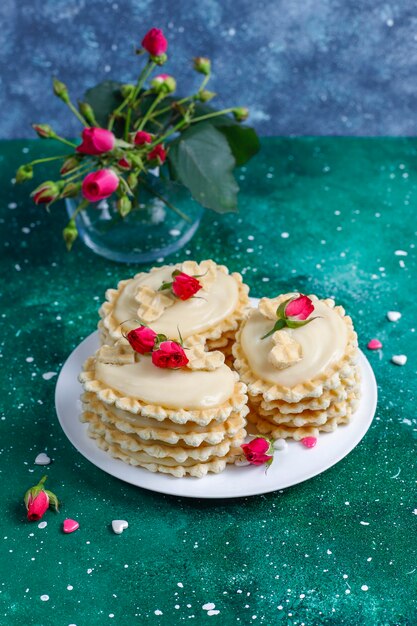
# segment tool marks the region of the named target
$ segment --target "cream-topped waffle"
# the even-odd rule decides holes
[[[117,289],[109,289],[106,293],[106,302],[101,306],[99,327],[102,343],[111,345],[118,341],[131,329],[141,324],[151,325],[157,333],[162,333],[171,339],[178,340],[181,336],[187,346],[202,343],[206,344],[208,349],[220,349],[226,356],[230,354],[236,331],[248,308],[248,288],[242,281],[241,275],[237,273],[230,274],[225,266],[217,265],[212,259],[198,263],[191,261],[155,268],[147,273],[139,273],[134,278],[119,282]],[[173,272],[182,272],[197,279],[202,287],[193,297],[183,300],[176,296],[171,289],[160,289],[163,285],[173,281]]]
[[[248,412],[246,386],[238,380],[237,374],[224,364],[224,354],[209,352],[206,361],[197,349],[187,351],[189,365],[176,369],[156,367],[150,354],[139,354],[123,345],[116,345],[109,351],[105,345],[92,357],[87,360],[80,378],[84,388],[82,421],[89,423],[88,434],[96,440],[97,445],[114,457],[154,472],[168,473],[179,478],[186,475],[201,477],[210,472],[220,472],[242,454],[241,446],[245,437],[246,416]]]
[[[298,440],[308,436],[316,436],[320,430],[328,431],[333,430],[341,423],[347,423],[356,409],[360,392],[360,375],[357,365],[358,352],[356,335],[350,317],[346,316],[343,308],[335,305],[333,299],[320,300],[315,296],[304,297],[314,309],[308,316],[299,320],[288,318],[290,327],[282,320],[280,328],[272,332],[284,311],[286,303],[301,298],[300,294],[290,293],[272,299],[262,298],[258,308],[251,311],[238,332],[233,352],[235,359],[234,365],[241,378],[247,385],[251,410],[248,420],[253,423],[262,434],[269,434],[274,438],[292,437]]]

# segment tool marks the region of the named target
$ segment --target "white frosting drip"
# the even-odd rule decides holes
[[[281,332],[288,332],[302,347],[302,359],[288,368],[279,370],[269,361],[268,356],[274,345],[271,337],[262,340],[261,337],[271,330],[274,321],[266,319],[257,310],[253,312],[242,330],[241,341],[243,351],[254,374],[265,381],[291,388],[298,384],[315,378],[322,373],[333,363],[341,359],[344,355],[347,343],[347,330],[344,322],[340,316],[331,308],[319,301],[314,300],[315,309],[311,316],[318,318],[303,326],[295,329],[284,328]]]
[[[235,382],[234,374],[225,364],[213,371],[194,371],[184,368],[175,370],[158,368],[152,363],[150,356],[141,356],[137,363],[125,365],[114,365],[96,362],[96,378],[111,388],[120,392],[125,396],[138,399],[142,402],[173,409],[187,409],[202,410],[219,406],[225,403],[233,394]]]
[[[179,327],[183,338],[202,332],[222,321],[232,314],[238,303],[239,295],[238,286],[234,278],[217,270],[217,276],[216,280],[208,292],[201,290],[192,298],[186,301],[176,300],[174,306],[166,308],[161,317],[150,324],[157,333],[163,333],[171,339],[179,339],[177,327]],[[137,311],[138,303],[134,298],[139,285],[145,284],[156,290],[160,287],[163,282],[172,282],[171,275],[176,266],[172,266],[143,275],[136,279],[132,279],[126,286],[116,303],[113,314],[116,319],[121,323],[127,320],[138,319]],[[136,327],[137,323],[129,321],[125,326],[131,328]]]

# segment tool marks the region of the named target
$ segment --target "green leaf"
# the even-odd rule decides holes
[[[283,328],[287,325],[286,320],[282,319],[279,319],[275,324],[273,328],[266,334],[262,337],[261,336],[261,340],[265,339],[273,334],[277,331],[282,329]]]
[[[233,176],[232,172],[235,166],[235,160],[225,136],[211,124],[202,123],[188,129],[172,142],[168,155],[169,160],[177,179],[189,189],[194,199],[204,206],[220,213],[237,211],[237,195],[239,188]]]
[[[111,113],[120,105],[123,100],[120,90],[122,83],[113,81],[105,81],[89,89],[85,92],[84,101],[90,105],[94,112],[96,120],[101,127],[106,127]]]
[[[236,166],[239,167],[243,165],[253,157],[260,149],[260,141],[254,129],[250,127],[234,124],[228,125],[216,125],[217,129],[225,135],[236,162]]]

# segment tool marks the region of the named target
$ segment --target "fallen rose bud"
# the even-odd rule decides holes
[[[186,355],[184,350],[178,342],[170,341],[162,341],[160,344],[158,349],[152,352],[152,363],[159,368],[178,369],[188,364],[189,360]]]
[[[172,285],[172,290],[175,295],[179,298],[184,301],[189,299],[197,293],[202,287],[199,281],[194,277],[182,272],[175,275]]]
[[[302,321],[307,319],[314,310],[314,306],[310,298],[306,295],[300,294],[301,295],[289,301],[284,310],[285,317],[291,320],[298,321]]]
[[[245,107],[236,107],[232,112],[235,119],[239,122],[245,121],[248,118],[249,114],[249,110]]]
[[[77,152],[90,155],[97,155],[111,151],[114,148],[116,140],[115,136],[110,130],[94,127],[84,128],[82,132],[82,142],[76,149]]]
[[[242,444],[241,447],[246,458],[249,463],[254,465],[258,465],[268,464],[272,463],[273,457],[273,448],[269,440],[261,437],[257,437],[251,441],[247,444]]]
[[[46,181],[40,185],[30,194],[34,201],[37,205],[42,203],[48,204],[59,198],[60,192],[60,188],[59,184],[52,181]]]
[[[32,124],[32,127],[40,138],[52,138],[56,137],[56,133],[55,133],[50,125],[46,124]]]
[[[176,80],[171,76],[167,74],[160,74],[152,79],[151,86],[154,92],[158,94],[166,94],[173,93],[176,88]]]
[[[44,484],[48,476],[43,476],[37,485],[27,490],[24,497],[24,500],[27,511],[27,517],[29,521],[37,521],[42,518],[47,509],[51,506],[57,511],[59,505],[57,497],[51,492],[44,489]]]
[[[134,139],[134,144],[140,146],[152,143],[153,137],[151,134],[144,131],[139,131],[135,134]]]
[[[147,159],[150,161],[157,161],[158,165],[162,165],[165,162],[167,153],[163,146],[161,144],[157,144],[147,155]]]
[[[168,47],[168,43],[161,29],[153,28],[147,32],[142,41],[142,46],[150,55],[154,57],[158,57],[165,53]]]
[[[157,337],[157,333],[150,328],[143,325],[139,327],[130,331],[126,336],[126,338],[133,349],[135,351],[141,354],[149,353],[153,350]]]
[[[75,220],[71,219],[63,230],[62,233],[68,252],[71,250],[74,242],[78,236],[78,232]]]
[[[198,72],[205,75],[209,75],[211,70],[211,60],[205,57],[196,57],[193,59],[194,65],[194,69]]]
[[[69,98],[68,90],[65,84],[57,79],[53,77],[53,90],[55,95],[57,96],[66,103],[68,103],[70,99]]]
[[[33,167],[29,164],[24,165],[20,166],[16,172],[15,178],[17,183],[20,183],[33,178]]]
[[[104,168],[91,173],[86,176],[82,183],[82,195],[90,202],[97,202],[109,197],[115,192],[119,185],[119,179],[116,173],[110,169]]]

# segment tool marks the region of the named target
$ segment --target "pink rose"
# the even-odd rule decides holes
[[[130,331],[126,336],[126,338],[133,349],[137,352],[141,354],[145,354],[150,352],[153,350],[155,342],[157,335],[151,328],[145,326],[141,326],[137,328]]]
[[[153,28],[148,31],[142,41],[142,47],[152,56],[160,56],[166,52],[168,45],[168,43],[161,29]]]
[[[29,521],[37,521],[41,519],[46,511],[49,507],[49,498],[45,491],[41,490],[39,494],[34,497],[30,494],[28,498],[27,509],[27,517]]]
[[[194,277],[186,274],[187,273],[179,272],[174,278],[172,286],[172,290],[175,295],[182,300],[187,300],[193,296],[203,287],[198,280]]]
[[[135,145],[141,146],[145,144],[148,144],[152,143],[153,138],[151,134],[144,131],[138,131],[135,136],[134,141]]]
[[[178,369],[185,366],[189,361],[182,347],[178,343],[171,341],[162,341],[159,348],[152,353],[152,361],[155,366],[162,368]]]
[[[171,76],[167,74],[160,74],[152,79],[151,83],[152,89],[153,87],[154,92],[159,93],[169,94],[174,92],[176,88],[176,80]]]
[[[161,165],[165,162],[167,153],[163,146],[161,144],[157,144],[147,155],[147,159],[150,161],[156,160],[157,161],[159,165]]]
[[[90,128],[85,128],[82,132],[82,142],[76,149],[77,152],[90,155],[96,155],[108,152],[114,149],[116,139],[113,133],[106,129],[92,127]]]
[[[31,195],[36,205],[45,203],[48,204],[58,198],[60,194],[60,188],[56,182],[50,181],[46,181],[40,185],[33,191]]]
[[[118,166],[123,169],[128,170],[131,168],[131,164],[127,158],[126,157],[122,157],[118,162]]]
[[[103,169],[92,172],[85,177],[82,183],[82,195],[90,202],[97,202],[108,197],[118,188],[119,182],[119,178],[113,170],[109,169]]]
[[[311,299],[304,295],[300,294],[300,296],[292,300],[286,305],[284,314],[286,318],[289,318],[290,320],[301,321],[306,320],[314,310],[314,307]]]
[[[272,461],[273,457],[272,455],[267,455],[266,453],[270,448],[270,442],[264,438],[258,437],[251,441],[247,444],[242,444],[241,447],[247,460],[250,464],[257,465],[262,465],[271,461]]]

